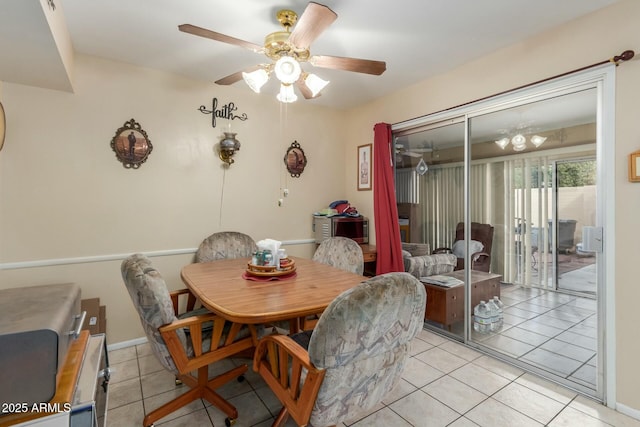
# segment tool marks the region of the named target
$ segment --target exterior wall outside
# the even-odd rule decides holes
[[[634,320],[640,295],[634,264],[640,256],[637,228],[637,213],[640,209],[640,186],[627,180],[627,155],[640,148],[637,126],[638,114],[637,101],[640,97],[640,59],[640,48],[637,44],[637,24],[640,20],[640,1],[626,0],[572,22],[559,28],[477,59],[451,71],[394,93],[351,111],[347,138],[350,148],[347,152],[347,167],[355,162],[356,146],[372,141],[372,125],[378,122],[397,123],[452,107],[611,58],[627,49],[636,50],[636,58],[616,68],[616,103],[615,146],[607,148],[615,150],[616,169],[605,173],[615,173],[615,197],[616,201],[615,236],[608,237],[615,240],[615,282],[607,285],[615,287],[616,360],[615,397],[617,402],[640,416],[640,396],[637,392],[637,385],[640,381],[640,369],[637,363],[637,355],[640,351]],[[373,211],[372,194],[355,191],[355,176],[347,175],[348,198],[356,201],[359,208]]]

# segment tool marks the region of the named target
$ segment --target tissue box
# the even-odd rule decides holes
[[[281,242],[276,240],[270,239],[265,239],[257,242],[257,246],[260,251],[269,251],[271,255],[271,259],[266,262],[262,264],[256,264],[258,265],[279,266],[279,259],[278,255],[281,244]]]

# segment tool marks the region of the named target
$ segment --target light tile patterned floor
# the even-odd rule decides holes
[[[412,355],[399,386],[385,398],[384,402],[368,414],[355,415],[343,426],[364,427],[443,426],[460,427],[475,426],[498,427],[553,426],[611,426],[640,427],[640,422],[579,395],[574,392],[468,348],[424,329],[412,344]],[[185,386],[175,387],[173,376],[167,373],[153,357],[148,344],[113,351],[109,353],[110,364],[115,370],[110,386],[107,419],[109,427],[141,427],[144,414],[183,391]],[[252,426],[265,427],[271,424],[280,407],[279,402],[260,378],[250,368],[243,383],[233,381],[220,389],[221,394],[238,408],[240,415],[236,427]],[[199,400],[160,421],[155,425],[166,427],[193,426],[224,426],[225,415],[215,408]],[[251,363],[243,358],[223,361],[219,369],[228,369],[232,364]],[[287,426],[294,425],[290,420]]]
[[[504,310],[504,325],[501,331],[483,336],[474,332],[474,338],[491,348],[524,362],[582,386],[595,390],[596,384],[597,320],[595,299],[532,288],[525,288],[517,286],[506,286],[501,289],[501,299],[505,305]]]

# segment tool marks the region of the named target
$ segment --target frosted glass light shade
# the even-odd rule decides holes
[[[300,76],[301,72],[301,68],[299,64],[296,60],[291,57],[283,56],[276,63],[274,69],[277,78],[284,84],[291,84],[297,81]]]
[[[259,69],[249,73],[243,72],[242,75],[245,82],[254,92],[259,93],[262,86],[268,81],[269,77],[268,73],[263,69]]]
[[[322,91],[322,89],[328,85],[329,81],[324,80],[314,74],[308,74],[304,81],[306,85],[312,93],[312,97],[314,97]]]
[[[511,142],[513,146],[513,150],[516,151],[523,151],[526,147],[526,138],[521,134],[516,134],[511,140]]]
[[[509,143],[509,138],[506,137],[496,141],[495,142],[500,148],[504,150]]]
[[[538,147],[544,143],[546,139],[548,138],[537,135],[533,135],[531,138],[531,143]]]
[[[291,103],[297,101],[297,96],[295,93],[291,84],[281,84],[280,91],[276,98],[283,103]]]

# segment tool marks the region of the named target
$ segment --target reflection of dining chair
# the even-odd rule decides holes
[[[228,231],[224,232],[218,232],[211,235],[204,240],[200,245],[196,253],[196,262],[200,263],[223,259],[250,258],[257,249],[255,241],[249,236],[239,232]]]
[[[220,396],[215,390],[235,378],[240,380],[247,369],[247,365],[238,366],[208,380],[208,366],[230,356],[254,347],[258,339],[256,327],[232,323],[212,313],[201,314],[197,311],[178,315],[179,299],[187,298],[186,310],[194,309],[195,297],[186,289],[169,293],[162,276],[155,270],[147,257],[140,254],[133,254],[122,262],[121,270],[123,279],[136,309],[153,353],[164,368],[176,375],[176,385],[184,383],[190,390],[147,414],[143,421],[143,426],[149,426],[171,413],[200,398],[206,399],[226,414],[228,425],[239,416],[236,408]]]
[[[334,426],[376,406],[400,381],[402,373],[409,356],[409,344],[423,327],[426,298],[425,288],[416,278],[405,272],[393,272],[371,278],[338,296],[323,313],[315,329],[290,336],[274,335],[263,338],[256,349],[253,366],[284,406],[272,426],[282,426],[290,415],[298,425]]]
[[[470,249],[471,269],[486,272],[490,271],[492,244],[494,232],[494,227],[489,224],[483,224],[472,221],[471,225],[470,240],[469,245]],[[455,254],[457,258],[457,265],[455,270],[460,270],[464,269],[464,222],[457,223],[455,239],[451,248],[439,248],[433,251],[433,253],[444,253],[449,252]]]

